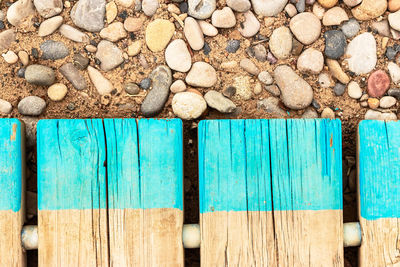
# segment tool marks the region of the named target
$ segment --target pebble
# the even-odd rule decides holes
[[[362,2],[362,0],[343,0],[343,1],[347,6],[352,7],[356,6]]]
[[[46,20],[41,23],[39,28],[38,31],[38,36],[42,37],[50,35],[53,33],[62,25],[63,21],[63,17],[61,16],[56,16]]]
[[[257,15],[262,16],[270,17],[275,16],[283,10],[286,5],[288,1],[289,0],[274,0],[270,1],[260,0],[251,0],[253,9]]]
[[[153,81],[149,78],[144,78],[144,80],[143,78],[139,84],[140,88],[144,90],[148,90],[151,86],[151,82]]]
[[[229,40],[228,42],[225,50],[230,53],[236,53],[237,51],[240,47],[240,41],[238,40]]]
[[[296,4],[296,8],[299,13],[303,12],[305,11],[305,7],[306,1],[304,0],[293,0],[291,1],[295,1],[297,2]]]
[[[318,3],[325,8],[330,8],[334,6],[335,6],[338,1],[339,0],[318,0]]]
[[[253,90],[254,94],[257,95],[261,93],[262,91],[262,86],[260,82],[256,82],[256,83]]]
[[[192,86],[199,87],[210,87],[214,86],[217,82],[217,74],[215,70],[210,64],[204,62],[198,61],[200,62],[195,62],[186,77],[186,83]]]
[[[179,10],[180,8],[181,13],[188,13],[188,4],[185,0],[185,2],[181,2],[179,5]]]
[[[232,85],[235,89],[236,87],[236,94],[241,98],[244,100],[248,100],[250,99],[252,95],[252,91],[250,81],[250,77],[246,76],[238,76],[234,78],[233,85]]]
[[[199,19],[205,19],[210,18],[216,8],[216,0],[188,0],[188,15],[194,18]]]
[[[178,7],[174,4],[168,4],[167,9],[168,11],[172,13],[177,14],[179,15],[181,12],[179,8],[180,7]]]
[[[256,65],[249,59],[246,58],[241,60],[239,65],[240,65],[241,68],[250,74],[257,76],[260,72],[260,71]]]
[[[33,0],[35,8],[41,16],[45,18],[49,18],[59,14],[62,12],[63,8],[63,1],[61,0]]]
[[[318,81],[319,85],[323,88],[328,88],[333,86],[334,84],[334,83],[331,78],[329,74],[324,72],[318,76]]]
[[[379,99],[375,98],[369,98],[367,102],[369,108],[373,109],[377,109],[379,107],[380,103]]]
[[[227,6],[228,6],[235,11],[240,12],[244,12],[248,11],[251,7],[251,4],[249,0],[227,0],[226,2]]]
[[[261,71],[258,75],[259,82],[260,80],[263,84],[267,85],[271,85],[273,82],[274,81],[273,78],[269,72],[265,71]]]
[[[326,11],[323,17],[323,19],[322,21],[323,25],[328,26],[340,25],[343,21],[347,21],[350,19],[349,18],[346,13],[345,10],[340,7],[336,6]]]
[[[49,86],[53,84],[55,80],[55,74],[53,70],[49,67],[37,64],[32,64],[34,65],[29,65],[26,69],[25,74],[25,78],[27,82],[34,85],[45,86]]]
[[[145,14],[145,15],[150,16],[150,17],[154,15],[159,7],[159,3],[158,0],[142,0],[142,9]]]
[[[374,97],[380,97],[384,95],[389,88],[390,84],[390,79],[386,72],[382,70],[377,70],[372,73],[371,74],[368,79],[368,92],[369,96]]]
[[[61,83],[56,83],[54,84],[48,88],[47,94],[49,98],[53,101],[59,101],[63,100],[66,95],[68,91],[67,87],[63,84]]]
[[[202,20],[201,19],[198,23],[204,35],[208,36],[213,37],[217,35],[218,35],[218,29],[212,25],[212,24]]]
[[[371,109],[366,112],[365,117],[366,120],[397,120],[397,118],[396,114],[392,113],[393,112],[388,113],[384,113],[374,110]]]
[[[272,95],[278,97],[280,96],[280,91],[278,86],[274,85],[269,85],[264,87],[266,91],[270,93]]]
[[[143,41],[139,40],[132,43],[132,44],[128,46],[127,51],[128,55],[131,56],[135,56],[139,54],[141,50],[142,46],[142,42]]]
[[[385,19],[381,21],[375,21],[371,23],[371,29],[376,32],[378,32],[378,34],[382,36],[391,37],[391,34],[388,20],[385,20]]]
[[[114,42],[115,42],[126,37],[127,37],[127,33],[124,28],[123,24],[120,22],[113,22],[105,28],[103,28],[100,32],[100,37],[109,41]]]
[[[326,61],[326,63],[332,76],[339,80],[341,83],[348,84],[350,80],[350,79],[346,73],[344,72],[339,63],[335,60],[327,58]]]
[[[143,26],[143,19],[141,18],[128,17],[124,22],[124,27],[126,31],[131,32],[135,32],[141,30]]]
[[[283,59],[288,58],[292,50],[292,35],[289,28],[285,27],[286,26],[281,26],[273,31],[269,41],[269,47],[272,53],[275,57],[279,59]]]
[[[172,108],[175,115],[182,119],[187,120],[191,120],[199,118],[204,112],[207,108],[207,104],[203,97],[197,93],[191,92],[181,92],[176,94],[175,94],[172,100]]]
[[[348,85],[348,93],[349,97],[353,98],[354,99],[360,99],[363,93],[362,90],[357,82],[353,81],[351,81]]]
[[[104,26],[105,9],[106,1],[104,0],[79,0],[74,6],[71,11],[70,16],[74,24],[78,27],[90,32],[98,32],[102,30]]]
[[[398,0],[388,0],[388,10],[391,12],[395,12],[399,10],[400,8],[400,1]]]
[[[318,118],[318,114],[314,109],[309,107],[309,108],[306,109],[301,118],[306,119],[314,119]]]
[[[140,65],[145,69],[149,68],[149,66],[145,56],[143,54],[139,54],[139,57],[138,55]]]
[[[14,53],[16,52],[11,51],[7,51],[9,52],[2,54],[2,56],[7,63],[10,64],[15,64],[18,60],[18,56]]]
[[[230,86],[226,87],[223,91],[222,94],[227,97],[230,98],[236,94],[236,88],[232,86]]]
[[[257,102],[257,109],[262,109],[266,112],[271,114],[277,117],[285,117],[288,115],[287,114],[283,109],[279,107],[279,99],[275,97],[268,97],[268,98],[261,100]]]
[[[122,6],[123,7],[128,8],[132,6],[134,2],[134,0],[116,0],[117,4]],[[140,7],[141,5],[141,1],[139,1],[140,3]]]
[[[65,64],[59,68],[60,73],[71,83],[74,88],[78,90],[82,90],[86,89],[87,86],[85,78],[81,75],[78,69],[71,63],[67,63]]]
[[[41,58],[45,60],[49,60],[47,59],[54,60],[63,59],[69,55],[69,50],[65,45],[64,43],[56,41],[51,40],[47,40],[40,45],[40,48],[42,52],[42,54]]]
[[[345,49],[347,44],[346,39],[346,38],[343,32],[339,30],[329,30],[331,31],[327,31],[324,33],[325,43],[325,48],[324,53],[326,57],[333,59],[338,59],[342,56],[344,55]]]
[[[351,19],[345,22],[341,25],[341,29],[344,34],[347,38],[351,38],[357,35],[357,34],[360,30],[360,25],[356,19],[352,18]]]
[[[232,101],[221,94],[221,93],[214,90],[209,90],[204,96],[204,98],[208,106],[217,110],[222,113],[231,113],[235,111],[236,110],[236,106]]]
[[[69,25],[65,24],[64,24],[60,26],[59,31],[63,36],[73,41],[78,42],[89,43],[89,37],[88,35]]]
[[[14,26],[18,26],[22,23],[24,19],[35,14],[35,11],[34,6],[31,0],[19,0],[15,2],[8,8],[6,17],[9,23]]]
[[[393,83],[398,84],[400,81],[400,67],[396,64],[392,62],[389,62],[387,67],[392,81]]]
[[[175,39],[177,40],[172,41],[167,47],[165,51],[165,60],[168,66],[173,70],[175,70],[181,72],[188,72],[191,67],[191,56],[184,40],[180,39]]]
[[[239,64],[235,61],[228,61],[226,62],[222,62],[220,66],[223,69],[232,69],[237,67],[238,65]]]
[[[297,14],[297,10],[295,6],[292,4],[288,4],[284,7],[286,8],[284,9],[288,16],[291,17],[295,16]]]
[[[269,51],[268,50],[267,57],[267,61],[271,63],[271,64],[275,64],[277,61],[276,57],[274,57],[274,55]]]
[[[387,47],[385,54],[386,57],[390,60],[394,60],[398,52],[392,47]]]
[[[89,77],[94,86],[100,95],[105,95],[109,94],[113,91],[114,87],[113,86],[109,80],[103,76],[101,72],[91,66],[88,66],[88,71]]]
[[[391,96],[392,96],[398,99],[399,101],[400,99],[400,88],[393,88],[388,90],[388,95]]]
[[[274,74],[275,80],[280,89],[281,93],[281,97],[282,101],[286,107],[296,110],[305,108],[310,105],[313,99],[313,91],[310,85],[293,71],[289,66],[285,65],[281,65],[276,68]]]
[[[0,100],[0,114],[10,114],[12,110],[12,105],[8,101],[1,99]]]
[[[184,34],[190,46],[193,50],[200,50],[203,48],[204,44],[204,38],[202,30],[200,26],[196,20],[190,17],[185,18],[184,30]]]
[[[321,29],[321,23],[319,19],[312,13],[308,12],[303,12],[293,17],[290,22],[290,29],[297,39],[297,40],[306,45],[310,45],[320,37]]]
[[[367,20],[371,20],[380,16],[384,14],[387,9],[387,0],[363,0],[360,5],[359,5],[352,9],[352,13],[354,17],[358,20],[364,21]]]
[[[13,29],[10,29],[0,32],[0,51],[3,50],[8,49],[15,40],[16,39],[16,35],[14,30]]]
[[[359,35],[352,40],[348,45],[346,51],[347,58],[344,60],[348,62],[347,63],[350,71],[351,71],[358,75],[368,73],[374,69],[377,62],[377,53],[376,42],[374,37],[371,33],[367,32]]]
[[[347,86],[341,83],[336,83],[333,90],[334,90],[334,92],[336,96],[340,96],[344,94],[346,87]]]
[[[260,27],[260,23],[257,18],[251,11],[247,11],[247,12],[243,14],[244,18],[244,21],[239,24],[239,30],[240,34],[244,37],[251,37],[257,34],[258,31],[259,33]]]
[[[331,119],[335,119],[335,114],[333,110],[331,108],[327,107],[322,111],[321,116],[321,118]]]
[[[18,57],[23,65],[26,66],[29,64],[29,56],[27,52],[23,51],[19,51],[18,53]]]
[[[76,67],[81,70],[85,70],[89,64],[89,59],[81,54],[79,53],[75,53],[73,58],[73,62]]]
[[[18,110],[22,115],[31,116],[37,116],[41,115],[44,111],[46,107],[46,103],[42,98],[35,96],[30,96],[23,98],[18,104]]]
[[[101,61],[101,65],[100,66],[103,71],[109,71],[115,68],[121,64],[124,60],[122,51],[116,45],[111,42],[106,40],[101,40],[97,47],[96,58],[100,60]]]
[[[263,62],[265,62],[267,59],[267,51],[264,45],[260,44],[253,46],[252,48],[251,46],[248,54],[253,57],[255,57],[258,61]]]
[[[152,85],[152,89],[148,93],[143,101],[141,107],[141,111],[145,117],[152,117],[156,115],[161,112],[168,98],[169,94],[169,89],[172,82],[172,75],[171,71],[168,66],[162,65],[158,65],[152,72],[149,77],[151,80]]]
[[[380,107],[383,108],[389,108],[394,107],[392,106],[396,105],[396,101],[397,102],[396,98],[395,98],[391,96],[385,96],[380,99]]]
[[[112,23],[115,19],[118,13],[117,5],[116,5],[114,1],[113,1],[106,3],[106,20],[108,24]]]
[[[124,87],[125,92],[130,95],[137,95],[140,91],[140,89],[138,85],[132,82],[128,82],[130,83],[126,83]]]
[[[213,12],[211,20],[213,26],[217,27],[218,28],[231,28],[235,26],[236,24],[236,19],[234,14],[231,8],[227,7],[225,7],[221,10],[217,10]]]
[[[148,24],[146,29],[145,36],[145,40],[148,47],[152,52],[158,52],[164,50],[167,45],[172,37],[175,30],[174,24],[168,20],[162,19],[156,19]]]
[[[303,73],[318,74],[322,71],[324,64],[324,59],[323,54],[319,51],[313,48],[308,48],[300,55],[297,61],[297,67],[299,71]]]
[[[395,30],[399,31],[400,29],[400,11],[396,11],[398,12],[390,13],[388,16],[388,20],[390,27],[394,29]]]
[[[176,80],[175,83],[174,81],[170,87],[170,91],[173,93],[177,93],[185,91],[187,87],[186,86],[186,85],[183,80]]]
[[[313,6],[312,13],[313,11],[313,14],[321,20],[322,20],[325,13],[325,8],[321,6],[317,1]]]

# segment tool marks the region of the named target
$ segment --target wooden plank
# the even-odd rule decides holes
[[[201,258],[201,266],[343,266],[343,245],[341,175],[341,142],[340,121],[319,120],[221,120],[219,121],[202,121],[199,125],[199,186],[200,194]]]
[[[182,124],[181,120],[139,120],[138,126],[134,119],[116,120],[104,120],[107,145],[107,161],[109,218],[110,254],[110,265],[115,266],[184,266],[182,238],[183,216],[183,175]]]
[[[24,221],[24,165],[24,125],[17,119],[0,119],[0,234],[0,266],[26,266],[26,261],[25,254],[22,248],[21,239],[21,232]]]
[[[358,154],[359,196],[359,216],[362,232],[362,243],[359,250],[359,263],[361,267],[400,266],[400,185],[399,181],[400,177],[400,122],[368,121],[363,121],[359,124],[358,135]]]
[[[106,179],[106,170],[105,163],[106,159],[105,140],[102,120],[40,120],[37,127],[38,145],[37,151],[38,165],[38,204],[39,266],[108,266],[108,245]]]

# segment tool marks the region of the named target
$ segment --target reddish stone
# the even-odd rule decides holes
[[[389,88],[390,84],[390,79],[386,72],[382,70],[377,70],[370,75],[368,79],[368,92],[369,96],[374,97],[380,97],[384,95]]]

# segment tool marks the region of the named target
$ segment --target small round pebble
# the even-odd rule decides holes
[[[187,13],[188,11],[188,4],[185,0],[183,3],[182,1],[179,5],[179,8],[181,13]]]
[[[54,70],[49,67],[42,65],[36,64],[32,64],[34,65],[29,65],[26,69],[25,74],[25,78],[28,83],[41,86],[49,86],[53,84],[55,80],[55,75]]]
[[[356,19],[352,18],[351,19],[343,23],[341,27],[342,32],[344,33],[347,38],[351,38],[355,36],[359,32],[360,28],[360,25]]]
[[[372,109],[377,109],[379,107],[380,103],[379,99],[375,98],[369,98],[367,102],[369,107]]]
[[[226,47],[226,51],[230,53],[236,53],[237,51],[240,47],[240,41],[238,40],[229,40]]]
[[[10,114],[12,110],[12,105],[8,101],[1,99],[0,100],[0,114]]]
[[[175,115],[185,120],[190,120],[195,119],[201,116],[207,107],[207,103],[202,96],[196,93],[192,92],[182,92],[175,94],[172,100],[172,108]]]
[[[344,55],[345,49],[347,44],[346,42],[346,38],[343,32],[338,30],[329,30],[331,31],[326,31],[324,35],[325,39],[325,47],[324,54],[329,58],[334,59],[338,59],[342,56]]]
[[[327,107],[322,111],[321,116],[321,118],[334,119],[335,119],[335,114],[333,110],[331,108]]]
[[[362,90],[357,82],[353,81],[351,81],[348,85],[348,93],[349,97],[353,98],[354,99],[359,99],[362,95]]]
[[[127,94],[132,95],[137,95],[140,91],[140,89],[138,85],[132,82],[129,82],[125,84],[124,89]]]
[[[385,94],[388,89],[389,89],[390,83],[390,79],[386,72],[382,70],[379,70],[375,71],[369,76],[368,81],[368,94],[372,97],[380,97]]]
[[[340,96],[344,94],[346,87],[347,86],[341,83],[336,83],[334,87],[334,92],[336,96]]]
[[[29,96],[24,98],[19,102],[18,106],[18,110],[22,115],[33,116],[38,116],[43,113],[46,107],[46,103],[42,98],[35,96]]]
[[[8,53],[2,54],[2,55],[5,61],[9,64],[15,64],[18,60],[18,56],[14,53],[16,52],[14,52],[10,50],[10,51],[6,52]]]
[[[150,88],[151,84],[151,80],[150,78],[146,78],[142,80],[139,85],[141,89],[146,90],[148,90]]]
[[[173,93],[177,93],[182,92],[186,90],[186,85],[183,80],[176,80],[175,83],[174,81],[170,87],[170,91]]]
[[[397,99],[392,96],[385,96],[380,99],[380,107],[383,108],[390,108],[394,106],[395,104],[396,106]]]
[[[261,71],[258,75],[259,82],[260,80],[263,84],[267,85],[271,85],[273,82],[273,78],[269,72],[265,71]]]
[[[63,100],[66,95],[68,91],[67,87],[64,84],[60,83],[56,83],[54,84],[48,88],[48,92],[47,93],[49,98],[53,101],[59,101]]]
[[[18,68],[17,75],[17,76],[21,78],[25,78],[25,73],[26,69],[24,68],[20,68],[19,70]]]

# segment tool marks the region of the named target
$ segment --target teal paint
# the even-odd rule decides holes
[[[337,210],[342,209],[341,124],[339,120],[321,120],[221,120],[201,121],[199,125],[199,173],[200,213],[218,211],[261,211],[284,210]]]
[[[360,204],[361,216],[368,220],[373,220],[381,218],[400,218],[400,121],[367,121],[362,121],[359,125],[359,172]]]
[[[22,185],[23,170],[22,166],[23,162],[22,147],[21,148],[22,138],[21,134],[22,124],[18,119],[0,119],[0,193],[0,210],[11,210],[15,212],[19,211],[21,207]]]
[[[107,119],[103,120],[56,120],[40,121],[38,128],[38,185],[39,209],[44,210],[73,209],[85,209],[106,208],[108,200],[108,209],[124,209],[177,208],[183,210],[183,157],[182,124],[181,120],[161,120],[151,119],[145,120],[125,119]],[[78,140],[80,151],[75,148],[75,142],[70,140]]]

